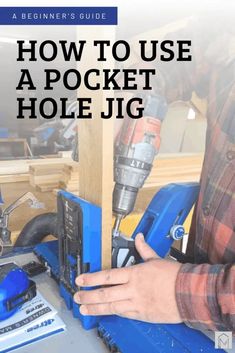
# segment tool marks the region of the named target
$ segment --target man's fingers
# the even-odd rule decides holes
[[[145,241],[143,234],[140,233],[136,235],[135,241],[135,245],[138,252],[144,261],[147,261],[151,259],[159,258],[157,254],[155,252]]]
[[[86,291],[80,291],[75,294],[74,297],[75,302],[79,304],[95,304],[108,303],[122,300],[129,299],[129,291],[126,285],[118,285],[110,287],[97,289],[89,291],[85,290]]]
[[[132,311],[132,302],[129,300],[125,300],[123,301],[119,301],[103,304],[101,304],[81,305],[80,310],[81,314],[84,315],[90,315],[94,316],[101,315],[115,315],[124,316],[126,312],[128,312]],[[134,308],[133,311],[134,313]]]
[[[85,287],[94,286],[110,285],[121,284],[127,283],[129,279],[129,269],[127,268],[122,268],[118,269],[113,269],[101,271],[100,272],[83,274],[77,277],[75,283],[79,286]]]

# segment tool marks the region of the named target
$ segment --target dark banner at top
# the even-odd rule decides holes
[[[0,25],[117,25],[117,7],[0,7]]]

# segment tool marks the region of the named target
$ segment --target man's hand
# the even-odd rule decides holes
[[[154,323],[178,323],[182,321],[179,314],[175,296],[175,285],[177,274],[181,265],[176,262],[160,259],[145,241],[143,235],[139,234],[136,238],[135,243],[137,250],[145,262],[131,267],[107,270],[95,273],[85,274],[80,275],[76,280],[76,284],[82,287],[99,286],[106,286],[99,289],[88,291],[83,290],[78,292],[74,295],[74,302],[81,304],[80,311],[83,315],[111,315],[113,314],[133,319]]]

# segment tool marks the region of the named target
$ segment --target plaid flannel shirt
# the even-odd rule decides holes
[[[202,171],[199,197],[194,213],[189,240],[193,242],[194,258],[195,264],[186,263],[182,265],[176,281],[176,299],[182,320],[190,326],[201,329],[222,330],[227,330],[235,332],[235,66],[233,61],[221,68],[216,67],[210,83],[208,99],[208,109],[207,116],[208,122],[204,163]]]

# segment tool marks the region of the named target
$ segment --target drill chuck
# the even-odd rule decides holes
[[[116,183],[115,186],[113,193],[113,211],[116,215],[120,215],[123,218],[130,213],[131,213],[134,207],[138,191],[138,188],[136,188]]]
[[[127,155],[128,156],[118,155],[115,160],[114,173],[114,178],[116,183],[114,188],[113,195],[113,212],[117,215],[124,217],[133,211],[138,191],[143,185],[150,172],[152,167],[152,163],[156,153],[155,149],[151,144],[142,142],[137,145],[133,147],[129,147]]]

